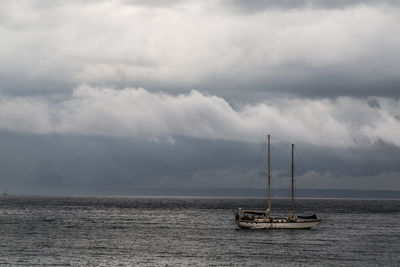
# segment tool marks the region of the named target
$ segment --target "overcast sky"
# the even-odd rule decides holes
[[[63,194],[129,194],[143,189],[244,188],[250,185],[261,188],[266,185],[261,170],[251,182],[260,151],[267,134],[271,134],[274,148],[273,172],[275,186],[283,187],[289,174],[290,144],[296,143],[297,188],[400,190],[400,21],[400,5],[398,1],[370,0],[331,1],[327,0],[249,0],[181,1],[177,0],[63,1],[3,1],[0,5],[0,164],[1,190],[18,193]]]

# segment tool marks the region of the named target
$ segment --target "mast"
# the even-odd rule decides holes
[[[295,207],[294,200],[294,144],[292,144],[292,156],[291,173],[292,178],[291,181],[291,209],[290,218],[293,218],[294,216],[294,211]]]
[[[270,164],[270,135],[268,135],[268,208],[266,212],[267,215],[269,215],[271,208],[271,181]]]

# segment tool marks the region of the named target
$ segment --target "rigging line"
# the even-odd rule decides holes
[[[272,195],[276,195],[275,194],[279,195],[279,191],[282,187],[282,179],[280,174],[281,170],[281,163],[279,159],[279,152],[278,154],[277,149],[275,146],[271,145],[271,164],[273,164],[274,168],[273,167],[274,171],[272,171],[271,178],[275,175],[276,176],[276,180],[275,178],[274,181],[276,185],[275,187],[272,187],[272,191],[273,191]]]
[[[291,183],[289,171],[291,167],[289,164],[289,169],[287,169],[286,156],[284,161],[279,153],[278,154],[279,149],[277,149],[273,146],[271,146],[271,158],[273,162],[274,166],[276,166],[275,171],[274,171],[278,179],[274,179],[276,186],[272,191],[272,195],[276,194],[282,196],[282,208],[281,208],[283,212],[288,213],[290,209],[291,187],[287,185]],[[284,155],[286,155],[286,149],[284,149]]]
[[[251,178],[247,191],[246,196],[248,197],[252,189],[255,179],[256,175],[258,172],[258,168],[262,159],[262,157],[264,153],[266,145],[266,141],[265,141],[262,148],[257,161],[256,167],[251,177]]]
[[[299,149],[295,149],[294,153],[295,161],[294,178],[295,176],[294,182],[295,180],[295,187],[296,189],[297,174],[299,174],[299,176],[302,172],[303,176],[306,170],[303,166],[305,166],[305,164],[303,162],[303,158],[307,158],[301,156],[303,152],[302,152],[301,148],[299,151]],[[296,198],[296,194],[297,190],[295,190],[295,196]],[[297,147],[299,148],[299,146]]]

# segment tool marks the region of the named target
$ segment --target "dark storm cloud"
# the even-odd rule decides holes
[[[176,144],[172,144],[167,140],[150,140],[143,139],[46,135],[45,136],[17,135],[3,132],[0,137],[2,150],[1,157],[1,171],[2,183],[15,192],[29,192],[30,188],[36,191],[45,188],[45,190],[66,190],[72,192],[117,192],[125,188],[133,190],[144,188],[180,187],[186,181],[190,181],[195,173],[207,170],[224,169],[232,165],[239,169],[249,164],[248,159],[254,158],[257,150],[252,151],[255,145],[239,143],[180,138]],[[205,178],[204,184],[213,182]]]
[[[171,144],[168,140],[149,140],[133,138],[90,137],[49,135],[42,136],[28,135],[18,135],[2,132],[0,136],[1,153],[0,170],[2,187],[7,186],[9,193],[85,194],[89,193],[118,194],[133,194],[150,188],[157,189],[167,188],[182,189],[195,189],[238,188],[245,189],[250,186],[257,188],[265,188],[265,155],[262,159],[261,165],[256,165],[263,143],[222,141],[175,137],[175,143]],[[306,188],[351,188],[352,183],[356,184],[355,188],[372,189],[395,189],[400,185],[388,175],[400,173],[399,158],[399,149],[381,143],[369,148],[327,150],[316,147],[296,146],[296,174],[299,187]],[[290,165],[290,144],[273,144],[272,149],[273,180],[276,187],[287,187]],[[338,182],[333,186],[322,178],[328,173],[332,175],[329,180]],[[380,179],[374,182],[363,176],[373,176]],[[255,170],[259,170],[256,178],[252,177]],[[348,177],[344,181],[339,178],[344,175]]]
[[[298,175],[304,175],[308,170],[313,170],[319,173],[329,172],[334,174],[334,176],[344,176],[357,177],[361,178],[369,175],[373,176],[381,174],[383,172],[393,172],[400,173],[400,167],[398,163],[400,159],[398,153],[400,149],[382,142],[378,142],[371,146],[354,148],[331,148],[311,146],[299,146],[296,150],[296,157],[298,160],[298,165],[302,167],[298,169]],[[289,165],[289,160],[287,160],[287,165]]]

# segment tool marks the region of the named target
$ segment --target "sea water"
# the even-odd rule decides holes
[[[296,208],[300,214],[307,215],[316,214],[326,220],[315,229],[309,230],[249,230],[239,229],[234,222],[234,212],[237,207],[248,208],[265,208],[265,199],[226,198],[100,197],[61,197],[1,196],[0,201],[0,265],[101,266],[289,266],[400,266],[400,200],[320,199],[300,199],[296,201]],[[272,203],[272,210],[278,214],[288,213],[289,201],[277,199]]]

